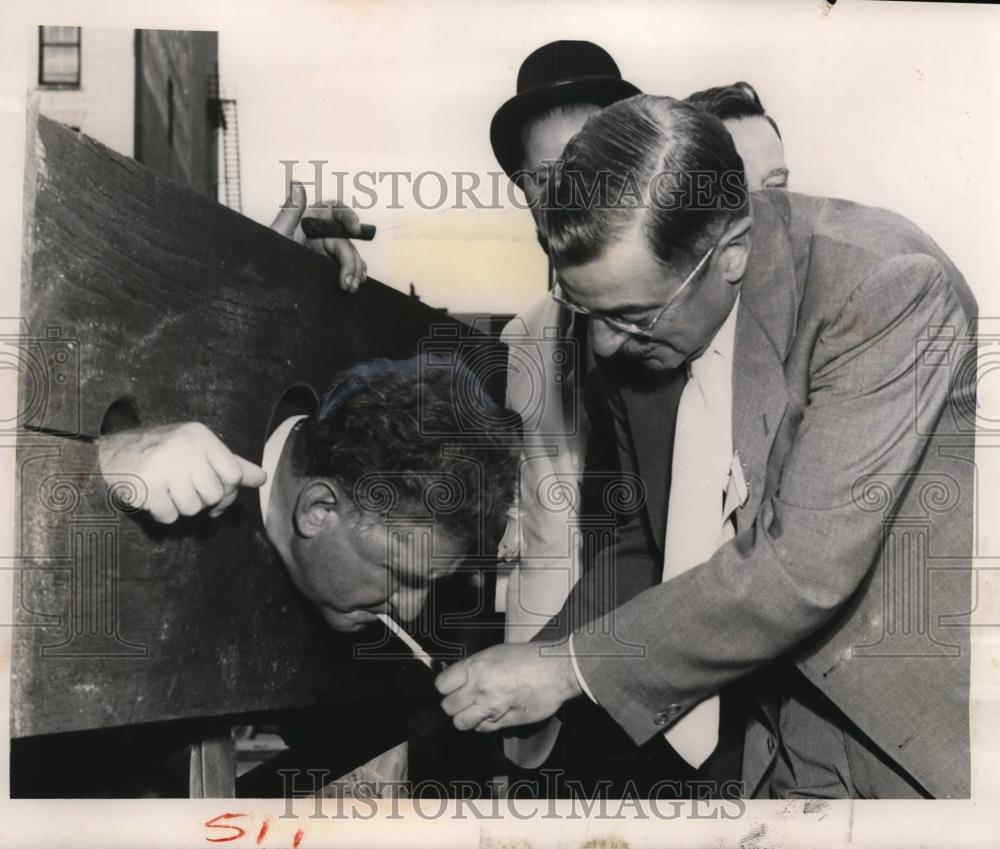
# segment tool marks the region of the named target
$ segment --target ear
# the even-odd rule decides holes
[[[302,537],[313,538],[330,525],[341,521],[341,511],[345,502],[336,485],[328,480],[311,480],[302,487],[296,500],[294,511],[294,523],[296,532]]]
[[[744,275],[749,257],[752,244],[752,217],[748,215],[734,221],[727,227],[718,243],[718,266],[724,280],[729,283],[734,285],[740,282]]]

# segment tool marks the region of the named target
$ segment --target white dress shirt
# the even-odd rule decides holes
[[[743,498],[729,499],[727,491],[733,488],[732,471],[739,464],[734,458],[732,440],[732,381],[736,323],[739,301],[738,296],[729,314],[703,353],[687,363],[689,377],[679,403],[674,441],[668,517],[664,556],[663,580],[667,581],[710,558],[717,548],[734,536],[731,511]],[[710,697],[698,705],[664,734],[669,743],[691,766],[700,767],[718,744],[719,705],[717,697]],[[577,680],[586,695],[596,702],[579,669],[571,635],[570,657]]]
[[[737,300],[727,318],[703,353],[688,363],[688,379],[679,402],[674,442],[662,580],[668,581],[709,559],[718,547],[733,537],[734,533],[729,516],[725,514],[725,496],[733,463],[732,424],[732,382]],[[699,703],[663,735],[683,759],[695,768],[700,768],[718,744],[720,703],[718,696],[712,696]]]
[[[259,490],[259,495],[261,515],[266,528],[271,489],[280,457],[293,428],[297,422],[309,416],[303,415],[294,415],[282,421],[267,440],[264,447],[261,466],[266,473],[266,480]]]

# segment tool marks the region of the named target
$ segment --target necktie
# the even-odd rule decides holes
[[[731,524],[723,522],[723,499],[732,455],[731,398],[727,385],[731,378],[731,363],[711,348],[690,364],[690,376],[680,398],[674,442],[665,549],[663,580],[667,581],[708,560],[719,546],[733,535]],[[716,747],[719,733],[719,700],[716,695],[701,702],[664,734],[665,738],[684,760],[696,768],[700,767]]]

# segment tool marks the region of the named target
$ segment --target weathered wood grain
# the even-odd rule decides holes
[[[355,642],[329,632],[294,590],[263,535],[255,492],[246,492],[220,520],[194,519],[166,528],[117,510],[98,474],[94,446],[29,429],[96,435],[109,404],[127,398],[144,424],[196,419],[210,425],[231,448],[251,459],[259,459],[268,415],[278,394],[293,381],[307,381],[321,390],[337,371],[364,358],[411,355],[437,326],[448,327],[462,344],[456,321],[372,280],[353,298],[337,289],[335,264],[57,124],[39,117],[34,148],[34,203],[27,229],[23,311],[30,332],[21,377],[22,434],[17,450],[19,525],[12,716],[12,735],[23,736],[352,700],[362,727],[366,703],[405,702],[415,692],[410,661],[354,661]]]

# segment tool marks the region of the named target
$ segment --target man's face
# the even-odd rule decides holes
[[[704,350],[729,313],[737,293],[737,287],[725,281],[718,270],[716,251],[658,321],[648,337],[638,337],[616,329],[597,318],[590,322],[590,339],[596,355],[614,359],[629,368],[658,371],[675,368]],[[653,317],[679,289],[696,261],[674,270],[660,264],[646,243],[641,226],[636,224],[596,259],[584,264],[559,268],[559,281],[564,293],[573,303],[598,315],[602,314],[639,324]]]
[[[600,107],[588,104],[580,104],[567,111],[532,120],[527,124],[522,132],[522,148],[524,153],[523,170],[529,172],[520,182],[535,221],[537,230],[541,234],[541,206],[545,196],[546,181],[551,163],[561,158],[564,148],[571,138],[578,133],[590,115],[600,111]]]
[[[743,160],[748,191],[754,191],[764,188],[787,188],[789,171],[785,162],[783,144],[769,121],[760,115],[746,118],[727,120],[723,122],[732,137],[738,153]]]
[[[456,572],[469,546],[439,526],[389,525],[379,517],[363,516],[352,509],[340,511],[340,516],[307,544],[296,545],[287,566],[295,586],[317,607],[329,626],[339,631],[356,631],[377,620],[376,613],[386,613],[405,621],[416,619],[426,601],[432,581]]]

